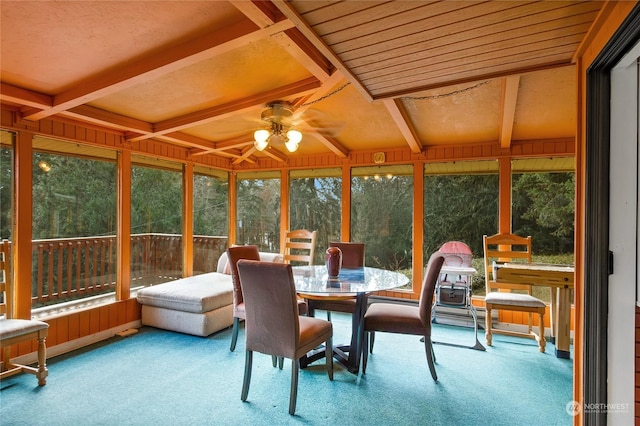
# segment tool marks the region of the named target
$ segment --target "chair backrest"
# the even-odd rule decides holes
[[[289,358],[294,358],[299,341],[299,319],[297,298],[291,265],[247,260],[239,260],[237,267],[242,282],[245,304],[245,329],[246,349],[252,351]]]
[[[427,265],[426,272],[423,282],[421,292],[419,303],[419,315],[424,327],[430,327],[431,321],[431,313],[435,288],[441,269],[445,259],[441,252],[436,252],[431,255]]]
[[[532,241],[530,236],[526,237],[521,237],[517,235],[508,233],[501,233],[490,236],[483,235],[486,293],[488,293],[494,290],[524,290],[531,294],[531,286],[527,285],[512,283],[496,283],[494,275],[494,263],[512,263],[516,262],[525,263],[531,263],[532,257]]]
[[[227,255],[232,277],[234,306],[237,306],[243,302],[243,292],[241,282],[238,273],[237,262],[241,259],[256,260],[260,260],[259,249],[256,245],[247,245],[245,246],[235,246],[227,248]]]
[[[0,315],[4,315],[5,318],[11,318],[9,308],[10,307],[8,297],[9,288],[8,257],[8,242],[3,239],[0,243],[0,298],[1,296],[0,305]]]
[[[285,241],[284,262],[290,264],[303,264],[312,265],[314,256],[317,231],[299,230],[294,230],[292,231],[287,231],[285,237]]]
[[[365,266],[365,243],[347,242],[329,242],[329,247],[337,247],[341,250],[342,254],[342,267],[349,268],[356,268]]]

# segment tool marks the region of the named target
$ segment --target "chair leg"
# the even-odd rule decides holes
[[[38,348],[37,352],[38,362],[38,366],[36,376],[38,380],[38,385],[42,386],[46,385],[46,378],[48,375],[48,371],[46,365],[46,337],[38,337]]]
[[[278,357],[278,363],[279,369],[283,370],[284,357]]]
[[[362,364],[362,373],[365,374],[367,365],[368,358],[369,336],[370,332],[365,331],[364,334],[363,346],[362,357],[363,355]]]
[[[491,330],[492,328],[491,309],[491,305],[487,305],[486,308],[485,329],[486,342],[488,346],[492,346],[492,334]]]
[[[539,351],[544,353],[545,352],[546,342],[544,332],[544,314],[540,313],[542,314],[539,314]]]
[[[278,360],[277,356],[273,355],[271,356],[272,358],[272,363],[273,367],[276,367],[278,364]]]
[[[373,351],[375,337],[375,333],[376,332],[372,331],[368,333],[370,333],[370,337],[369,352],[372,353]]]
[[[230,351],[234,352],[236,345],[239,332],[239,324],[240,320],[238,317],[234,317],[233,322],[232,331],[232,335],[230,347]]]
[[[297,360],[292,360],[291,385],[290,393],[289,410],[289,415],[294,415],[295,413],[297,397],[298,378],[299,372],[299,359],[295,359]]]
[[[329,311],[327,311],[327,321],[331,322],[331,312]]]
[[[334,376],[333,373],[333,351],[332,338],[329,338],[326,343],[326,352],[325,354],[327,370],[330,381],[333,381]]]
[[[435,368],[435,358],[432,343],[430,336],[425,336],[424,340],[425,346],[425,350],[428,364],[430,372],[432,377],[435,382],[438,380]]]
[[[241,398],[242,401],[246,401],[248,394],[250,384],[251,376],[252,365],[253,351],[246,351],[245,364],[244,376],[243,383]]]

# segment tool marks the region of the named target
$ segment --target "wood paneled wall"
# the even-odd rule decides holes
[[[125,329],[127,324],[141,320],[141,307],[135,298],[127,300],[76,311],[44,319],[50,326],[46,343],[49,353],[51,348],[57,345],[64,344],[109,330],[121,328]],[[10,356],[12,358],[32,353],[37,350],[37,340],[20,343],[11,347]]]

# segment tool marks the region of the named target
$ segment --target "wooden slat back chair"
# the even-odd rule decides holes
[[[285,242],[284,262],[289,264],[296,265],[307,264],[312,266],[314,255],[317,231],[301,230],[286,231]]]
[[[486,293],[485,299],[486,311],[486,340],[488,345],[492,346],[492,333],[531,338],[535,339],[538,343],[540,352],[545,352],[544,323],[545,303],[532,295],[532,286],[524,284],[503,282],[497,282],[494,273],[494,263],[521,262],[531,263],[532,249],[532,242],[531,237],[521,237],[514,234],[503,233],[490,236],[483,235]],[[493,328],[491,313],[493,309],[523,312],[528,314],[528,331],[524,333]],[[539,322],[538,333],[533,330],[533,314],[537,314]]]
[[[3,358],[0,380],[22,372],[33,374],[37,377],[39,386],[45,385],[48,372],[46,365],[46,339],[49,325],[45,322],[21,319],[13,319],[12,300],[12,290],[8,268],[8,241],[0,241],[0,293],[2,293],[2,300],[0,304],[0,312],[3,316],[0,320],[0,347]],[[10,355],[10,346],[29,340],[37,340],[37,367],[32,367],[11,362]]]

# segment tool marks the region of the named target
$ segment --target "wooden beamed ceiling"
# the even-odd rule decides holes
[[[286,163],[289,157],[330,153],[344,159],[354,152],[405,148],[418,155],[429,145],[457,145],[482,142],[508,149],[513,141],[575,138],[576,111],[575,55],[585,38],[598,24],[604,2],[454,1],[440,2],[374,1],[352,2],[328,1],[203,1],[59,2],[1,2],[0,99],[4,107],[19,111],[19,120],[27,122],[62,117],[119,131],[129,143],[151,139],[188,148],[192,157],[215,156],[227,159],[234,168],[268,158]],[[304,134],[299,150],[293,154],[277,144],[260,153],[253,147],[253,131],[266,125],[259,118],[267,103],[277,100],[290,102],[295,116],[292,124]]]

